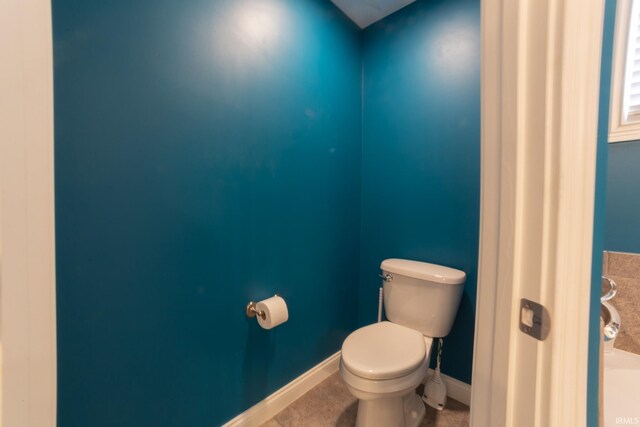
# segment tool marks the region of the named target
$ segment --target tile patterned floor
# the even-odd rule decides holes
[[[338,373],[336,373],[318,385],[266,423],[261,427],[350,427],[355,425],[355,421],[357,409],[357,400],[350,394]],[[444,411],[437,411],[429,407],[420,427],[460,427],[469,425],[469,407],[450,398]]]

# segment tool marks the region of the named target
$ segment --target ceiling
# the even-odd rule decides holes
[[[391,14],[416,0],[330,0],[339,8],[353,21],[362,29],[377,21]]]

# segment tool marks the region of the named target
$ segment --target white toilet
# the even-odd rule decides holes
[[[340,371],[342,377],[350,391],[359,400],[356,427],[417,427],[425,415],[425,406],[414,390],[425,379],[433,338],[444,337],[450,332],[460,301],[466,276],[464,272],[450,268],[422,262],[397,259],[389,259],[382,262],[381,266],[384,285],[384,304],[387,321],[366,326],[355,331],[346,338],[343,344]]]

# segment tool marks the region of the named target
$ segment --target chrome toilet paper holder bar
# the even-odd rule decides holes
[[[256,307],[256,303],[252,301],[251,301],[247,304],[246,309],[246,316],[249,318],[253,318],[257,316],[258,316],[263,320],[265,320],[266,316],[264,312],[265,311],[258,310]]]

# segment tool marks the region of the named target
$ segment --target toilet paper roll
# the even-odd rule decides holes
[[[276,295],[276,296],[261,301],[256,304],[256,308],[259,312],[261,311],[265,313],[265,318],[263,319],[259,316],[256,317],[260,326],[265,329],[271,329],[287,321],[288,319],[288,311],[286,303],[280,296]]]

